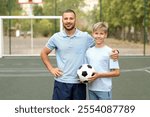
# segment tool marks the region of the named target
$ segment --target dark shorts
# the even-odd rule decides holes
[[[80,84],[82,83],[78,84],[74,84],[66,83],[59,82],[55,80],[54,84],[53,97],[52,99],[55,100],[85,100],[86,98],[86,84]]]

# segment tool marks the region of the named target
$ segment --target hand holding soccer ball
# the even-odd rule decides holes
[[[81,65],[77,71],[77,75],[78,75],[80,81],[84,83],[88,82],[88,78],[92,77],[94,74],[95,70],[91,65],[87,64],[82,64],[84,65]]]

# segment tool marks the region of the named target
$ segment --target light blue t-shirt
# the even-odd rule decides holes
[[[112,69],[119,69],[119,65],[118,61],[113,61],[110,57],[110,53],[111,55],[112,50],[111,48],[105,45],[104,47],[100,48],[93,47],[88,49],[86,53],[86,59],[88,63],[92,66],[93,66],[97,73],[98,72],[108,72]],[[99,78],[94,81],[91,83],[89,83],[89,90],[96,91],[111,91],[112,87],[112,78],[108,78],[106,77],[104,78]]]
[[[86,50],[90,47],[94,45],[94,41],[92,37],[86,32],[83,32],[77,29],[76,28],[75,34],[72,36],[71,37],[66,35],[65,31],[59,32],[54,34],[48,41],[46,45],[46,47],[50,49],[51,50],[55,49],[56,53],[57,66],[63,71],[63,75],[60,77],[55,78],[55,80],[60,81],[58,82],[71,83],[79,83],[79,81],[77,77],[77,70],[84,62],[85,64],[85,56]]]

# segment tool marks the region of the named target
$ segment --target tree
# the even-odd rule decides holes
[[[109,23],[110,33],[111,35],[116,37],[119,39],[127,39],[130,41],[134,41],[136,42],[142,40],[141,34],[142,36],[143,34],[143,30],[144,12],[144,0],[110,0],[102,0],[103,22],[104,21],[105,21]],[[92,18],[91,20],[95,22],[99,21],[98,17],[99,15],[99,6],[92,11],[91,12],[89,17],[95,17],[94,21]],[[147,0],[147,9],[146,7],[147,12],[147,24],[148,30],[150,27],[150,23],[148,23],[148,22],[150,19],[150,1]]]
[[[5,16],[7,13],[8,12],[7,9],[8,6],[6,5],[8,5],[6,0],[1,0],[0,7],[0,14],[1,16]]]

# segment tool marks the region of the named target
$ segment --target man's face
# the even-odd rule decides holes
[[[65,29],[69,31],[75,28],[75,24],[76,20],[74,13],[70,12],[66,13],[64,13],[62,19],[63,25]]]

